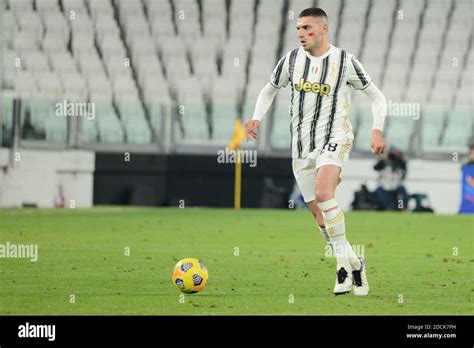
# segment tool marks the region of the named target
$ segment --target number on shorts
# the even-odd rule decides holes
[[[331,152],[337,151],[336,150],[338,144],[336,143],[329,143],[325,145],[322,150],[321,153],[323,153],[325,149],[326,149]]]

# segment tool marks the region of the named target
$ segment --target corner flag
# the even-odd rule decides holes
[[[228,147],[231,150],[236,150],[236,158],[235,169],[234,192],[234,209],[240,209],[241,201],[241,178],[242,168],[240,158],[240,152],[239,150],[241,142],[245,139],[245,132],[241,121],[238,117],[234,126],[234,132]]]
[[[230,150],[234,150],[239,148],[241,143],[245,138],[245,132],[244,128],[240,119],[237,119],[234,126],[234,130],[233,135],[228,146]]]

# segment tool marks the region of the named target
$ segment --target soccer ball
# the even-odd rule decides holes
[[[172,276],[172,280],[176,287],[182,292],[190,294],[195,293],[201,291],[205,288],[208,278],[208,271],[202,261],[194,258],[186,258],[179,261],[175,266],[173,270]]]

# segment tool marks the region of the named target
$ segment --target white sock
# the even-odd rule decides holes
[[[318,225],[318,227],[323,238],[327,243],[327,244],[331,244],[330,240],[328,236],[327,231],[325,227],[322,227]]]
[[[320,208],[323,212],[323,217],[328,237],[331,243],[336,256],[337,264],[337,269],[344,267],[348,273],[354,270],[358,270],[362,267],[359,259],[353,250],[345,235],[345,221],[344,214],[342,210],[335,200],[324,202],[322,202]],[[338,207],[329,211],[323,211],[327,209],[328,202],[333,203],[331,207]]]
[[[331,248],[331,249],[334,253],[334,249],[331,241],[330,240],[325,227],[321,227],[318,225],[320,232],[323,238],[326,242]]]

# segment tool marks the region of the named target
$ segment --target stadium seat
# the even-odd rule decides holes
[[[13,44],[14,50],[20,55],[18,56],[23,57],[29,54],[33,51],[38,51],[39,47],[36,34],[28,31],[19,31],[15,36],[14,46]]]
[[[171,114],[171,105],[167,102],[162,101],[158,100],[145,99],[145,106],[148,112],[149,116],[149,120],[150,126],[154,133],[157,138],[158,139],[161,134],[162,128],[163,123],[166,117]]]
[[[152,21],[151,28],[151,32],[154,38],[158,41],[159,41],[163,38],[171,37],[175,36],[175,31],[174,26],[171,20],[171,17],[167,17],[157,16]]]
[[[213,81],[218,77],[218,72],[216,62],[212,57],[207,58],[202,58],[193,62],[194,66],[194,75],[197,77],[201,84],[202,88],[206,91],[211,90]]]
[[[424,103],[428,98],[430,86],[427,84],[423,82],[413,81],[412,80],[407,90],[406,95],[411,101],[415,100],[421,103]]]
[[[172,10],[170,4],[170,2],[166,0],[145,0],[144,2],[147,9],[148,15],[149,20],[153,23],[157,17],[159,20],[167,18],[171,18],[172,14]]]
[[[37,13],[32,11],[33,12],[20,12],[22,13],[17,12],[17,22],[19,30],[23,32],[28,32],[35,36],[36,41],[39,42],[41,41],[43,35],[44,29],[43,25],[39,16]]]
[[[181,41],[186,45],[192,45],[195,41],[199,39],[201,34],[201,31],[199,23],[196,18],[196,20],[190,20],[192,21],[187,20],[185,21],[181,20],[177,20],[177,25],[178,35]]]
[[[238,2],[233,0],[230,4],[230,17],[233,18],[236,16],[241,15],[253,16],[253,12],[255,5],[255,0],[242,0]]]
[[[11,1],[10,4],[10,9],[15,13],[22,13],[29,12],[32,10],[33,2],[32,0],[18,0],[14,1]]]
[[[98,125],[99,139],[101,143],[112,144],[120,144],[124,143],[124,132],[122,127],[120,123],[117,119],[113,118],[106,118],[98,121]]]
[[[410,115],[391,115],[387,112],[388,118],[388,123],[384,133],[388,143],[400,149],[405,152],[412,152],[412,140],[417,120],[419,119],[419,115],[412,116]]]
[[[405,12],[412,12],[419,13],[423,9],[425,5],[425,1],[421,0],[402,0],[399,5],[399,9],[404,11]]]
[[[3,21],[4,39],[6,43],[6,47],[9,49],[13,49],[14,34],[17,26],[16,19],[12,11],[8,10],[6,10],[3,15]]]
[[[184,130],[184,140],[197,140],[195,139],[204,140],[209,139],[209,127],[207,121],[207,115],[204,104],[198,100],[190,100],[189,102],[185,102],[179,106],[185,111],[179,116],[181,117]]]
[[[93,52],[83,54],[77,59],[79,59],[78,63],[80,71],[86,76],[90,75],[101,76],[105,76],[105,71],[101,61],[98,55],[95,51],[91,51]]]
[[[217,140],[223,143],[226,143],[230,140],[233,133],[234,125],[235,121],[237,117],[237,109],[236,104],[231,101],[220,101],[213,103],[212,110],[212,119],[213,139]]]
[[[180,84],[191,76],[191,71],[189,63],[187,59],[183,58],[176,58],[173,63],[169,62],[166,67],[166,75],[169,83],[175,90],[179,89]]]
[[[255,104],[256,101],[258,96],[262,89],[269,81],[268,75],[267,77],[266,75],[264,79],[256,80],[254,77],[249,83],[247,86],[245,94],[246,98],[247,101],[251,101]],[[281,88],[279,92],[285,90]]]
[[[114,18],[111,14],[99,13],[94,20],[96,31],[97,41],[102,42],[104,36],[111,35],[120,36],[120,30]]]
[[[445,124],[447,111],[445,107],[441,106],[426,106],[422,108],[421,118],[420,119],[422,127],[421,138],[421,149],[424,151],[430,151],[439,149],[439,142],[441,134]]]
[[[68,43],[70,36],[70,29],[69,24],[62,13],[58,10],[51,11],[46,11],[42,14],[43,22],[45,27],[46,33],[53,33],[57,34],[61,36],[64,43]]]
[[[2,122],[5,127],[8,132],[12,129],[13,121],[13,104],[15,96],[15,92],[10,90],[11,91],[4,91],[2,94],[3,118]]]
[[[147,123],[145,119],[140,117],[129,121],[125,121],[125,127],[127,142],[131,144],[150,144],[152,139],[152,135]]]
[[[295,11],[295,16],[297,17],[298,15],[303,9],[314,6],[314,1],[312,0],[291,0],[289,4],[289,9]]]
[[[108,61],[110,57],[111,59],[123,57],[122,60],[126,57],[125,52],[125,48],[123,43],[118,34],[114,33],[109,33],[104,35],[98,43],[99,45],[100,51],[104,60]]]
[[[227,38],[227,34],[226,23],[222,18],[212,18],[210,19],[205,19],[203,22],[203,29],[204,37],[209,40],[212,44],[213,48],[217,50],[221,49],[223,45]]]
[[[65,12],[70,13],[70,11],[74,11],[77,14],[81,15],[85,13],[87,13],[87,8],[86,8],[84,0],[61,0],[63,9]]]
[[[224,77],[221,77],[214,82],[211,96],[212,104],[212,112],[211,116],[213,133],[213,139],[221,141],[228,141],[233,133],[234,122],[238,116],[237,111],[238,100],[240,91],[239,91],[238,86],[235,80]]]
[[[88,96],[86,83],[83,78],[81,74],[76,72],[72,73],[65,73],[61,75],[61,79],[64,93],[67,95],[74,96],[74,101],[83,101],[87,100]]]
[[[96,117],[93,122],[89,121],[89,123],[95,123],[98,130],[99,142],[104,143],[124,143],[124,134],[123,129],[117,116],[115,110],[110,101],[94,101],[95,105]]]
[[[109,76],[111,80],[112,81],[116,80],[119,76],[127,76],[132,79],[131,74],[132,76],[131,68],[128,64],[128,62],[125,57],[121,56],[110,56],[105,65]]]
[[[346,2],[342,13],[342,17],[339,23],[339,34],[337,43],[340,47],[344,47],[345,50],[357,56],[359,56],[362,40],[359,38],[363,37],[363,33],[366,26],[366,21],[365,19],[369,2],[367,1],[359,1],[357,2]]]
[[[41,51],[33,51],[24,57],[24,61],[26,66],[26,69],[34,74],[39,72],[46,72],[50,70],[48,60],[45,54]]]
[[[133,60],[140,56],[151,56],[156,58],[156,50],[152,39],[148,34],[144,36],[138,36],[132,43],[130,47],[131,51],[131,55]]]
[[[96,19],[98,19],[98,18],[102,19],[108,17],[112,17],[114,12],[111,1],[109,0],[90,0],[88,1],[90,12],[93,18],[96,22],[97,23],[101,21]]]
[[[387,74],[385,78],[385,83],[383,88],[383,92],[387,100],[398,101],[402,100],[403,96],[403,92],[405,88],[405,85],[402,77],[400,76],[399,76],[398,80],[396,76],[392,76],[392,74]]]
[[[97,123],[92,120],[88,120],[87,118],[81,118],[80,121],[80,139],[81,143],[85,144],[90,143],[96,143],[98,139],[98,135],[99,133],[96,124]]]
[[[465,67],[466,67],[465,72],[461,74],[459,89],[455,95],[456,100],[455,101],[455,107],[461,109],[468,108],[473,109],[472,93],[473,79],[472,68],[474,64],[467,59]]]
[[[130,47],[137,38],[149,36],[150,30],[149,32],[149,27],[143,14],[136,16],[130,16],[126,17],[125,28],[125,44]]]
[[[161,55],[160,58],[166,68],[173,64],[177,64],[175,60],[179,60],[179,63],[186,61],[187,64],[187,59],[186,52],[178,45],[176,45],[176,41],[172,38],[168,38],[159,41],[158,43]]]
[[[360,105],[353,108],[353,112],[357,119],[358,120],[357,125],[354,129],[355,137],[354,149],[361,151],[370,151],[369,141],[371,136],[373,121],[371,106],[366,104],[364,105]]]
[[[42,42],[42,47],[44,51],[50,55],[51,54],[57,52],[66,52],[67,50],[67,45],[65,41],[64,40],[64,34],[58,32],[52,31],[47,31],[44,38]]]
[[[473,135],[473,127],[474,115],[472,110],[467,109],[459,109],[450,111],[447,118],[448,119],[446,128],[443,135],[442,144],[447,147],[455,149],[463,149],[468,145],[468,141],[469,137]]]
[[[74,33],[72,36],[72,50],[75,57],[79,57],[83,54],[85,54],[90,53],[90,52],[95,50],[94,39],[92,34],[85,32],[83,33]]]
[[[169,87],[166,81],[162,76],[158,75],[150,75],[145,77],[145,80],[143,84],[142,89],[144,92],[146,100],[156,100],[167,101],[170,99],[169,92]]]
[[[73,40],[75,35],[84,37],[89,35],[90,39],[94,37],[94,28],[92,19],[89,16],[87,10],[85,10],[85,12],[78,14],[74,20],[70,20],[71,29],[72,33],[71,33]]]
[[[67,73],[73,73],[78,71],[76,63],[71,55],[68,51],[52,51],[49,57],[51,66],[53,70],[59,72],[60,74]]]
[[[46,124],[45,131],[46,141],[50,143],[61,144],[65,144],[67,139],[67,117],[61,117],[51,116],[46,119]]]
[[[223,16],[226,12],[227,11],[225,2],[218,0],[208,0],[210,1],[206,1],[202,2],[202,11],[203,17],[206,21],[213,18],[222,18]]]
[[[86,82],[88,87],[90,99],[93,100],[107,100],[112,101],[113,97],[113,93],[111,84],[107,77],[103,76],[88,75]]]
[[[31,72],[22,70],[24,71],[19,71],[16,76],[15,83],[15,90],[18,94],[19,96],[23,96],[25,97],[34,95],[37,90],[37,86],[33,75]]]
[[[11,68],[4,69],[6,70],[3,73],[3,84],[2,88],[5,90],[13,90],[15,85],[15,72],[14,68],[9,67]]]
[[[178,115],[181,119],[182,128],[184,132],[182,140],[208,139],[209,137],[206,108],[204,102],[203,95],[198,92],[200,89],[200,82],[195,78],[189,78],[184,86],[178,90],[177,100],[178,106]]]
[[[288,95],[284,94],[279,94],[275,104],[274,111],[272,115],[273,124],[271,132],[271,143],[273,148],[279,150],[289,150],[290,148],[291,137],[290,134],[289,99]],[[270,115],[265,116],[269,117]]]
[[[254,64],[260,65],[266,63],[267,65],[271,63],[276,65],[276,62],[282,57],[277,57],[277,53],[278,47],[277,42],[269,41],[256,41],[253,45],[251,52],[251,69]],[[286,54],[286,50],[281,53],[282,55]]]

